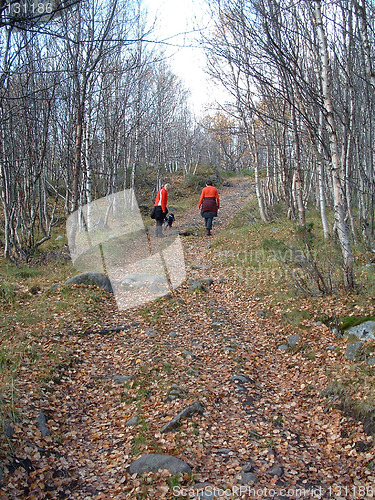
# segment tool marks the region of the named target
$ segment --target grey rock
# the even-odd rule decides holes
[[[128,376],[116,375],[112,377],[115,382],[116,383],[120,384],[122,383],[126,383],[128,381],[133,379],[135,377],[131,376]]]
[[[282,344],[278,346],[278,350],[284,351],[288,351],[289,350],[289,346],[285,344]]]
[[[182,353],[185,357],[189,357],[193,359],[195,358],[195,355],[191,352],[187,350],[183,350]]]
[[[374,366],[375,364],[375,357],[372,357],[367,360],[367,365],[370,366]]]
[[[10,422],[5,421],[3,425],[3,428],[5,436],[11,439],[13,436],[15,432],[13,428],[9,423]]]
[[[95,285],[103,289],[109,293],[113,293],[113,289],[110,281],[108,277],[101,273],[93,272],[85,272],[87,273],[82,273],[68,279],[65,283],[66,285],[73,284]]]
[[[244,485],[249,484],[253,484],[257,482],[257,477],[254,473],[250,472],[242,472],[241,475],[241,483]]]
[[[258,317],[263,318],[267,317],[266,316],[266,311],[262,310],[261,310],[257,312]]]
[[[353,361],[358,355],[360,351],[362,346],[362,342],[358,341],[360,342],[355,342],[348,344],[344,354],[345,358],[351,361]]]
[[[174,338],[178,336],[178,333],[174,331],[172,332],[170,332],[169,335],[170,337]]]
[[[172,384],[171,388],[168,394],[163,400],[163,402],[169,402],[174,400],[180,398],[183,391],[176,385],[178,384]]]
[[[43,437],[50,435],[50,432],[46,425],[46,418],[43,412],[41,409],[36,419],[38,427]]]
[[[233,450],[228,448],[221,448],[223,449],[219,449],[217,452],[221,454],[228,454],[232,452],[233,452]]]
[[[63,236],[60,235],[56,237],[55,240],[56,241],[60,241],[64,239]]]
[[[126,427],[136,426],[139,421],[139,417],[136,416],[127,421],[125,425],[126,425]]]
[[[190,368],[187,372],[188,375],[192,375],[197,376],[199,375],[199,371],[196,370],[192,368]]]
[[[354,335],[361,340],[374,340],[375,338],[375,321],[368,321],[361,323],[362,324],[350,328],[345,332],[345,336],[350,335]]]
[[[61,284],[60,283],[56,283],[52,285],[51,286],[49,289],[51,291],[57,291],[61,286]]]
[[[326,349],[327,351],[331,351],[334,352],[336,348],[334,347],[336,346],[327,346]]]
[[[176,395],[170,394],[169,395],[164,398],[163,397],[163,402],[165,403],[173,401],[179,398]]]
[[[252,382],[253,381],[249,378],[243,375],[235,375],[230,377],[230,380],[241,384],[248,382]]]
[[[298,334],[294,335],[293,335],[289,337],[288,337],[287,341],[288,345],[292,348],[295,348],[300,340],[301,336]]]
[[[214,280],[210,278],[202,278],[201,280],[200,278],[200,282],[205,285],[209,286],[213,284],[214,282]]]
[[[203,292],[207,292],[207,290],[206,288],[201,282],[197,281],[193,281],[189,287],[189,291],[192,292],[198,292],[202,291]]]
[[[242,469],[242,470],[243,473],[247,473],[252,472],[254,468],[252,464],[251,463],[247,463]]]
[[[268,470],[268,474],[275,476],[281,477],[282,476],[284,472],[282,467],[278,466],[276,466]]]
[[[340,330],[336,327],[335,326],[332,330],[332,332],[335,336],[335,337],[339,338],[341,337]]]
[[[189,465],[183,461],[175,457],[169,455],[159,454],[147,454],[142,456],[136,460],[130,465],[128,470],[130,474],[141,474],[145,472],[151,472],[155,473],[159,470],[168,470],[170,474],[185,473],[190,473],[191,469]]]
[[[235,352],[236,350],[236,348],[230,347],[224,347],[221,349],[225,352]]]
[[[146,335],[153,338],[154,337],[155,337],[156,332],[154,332],[156,331],[150,328],[148,328],[147,330],[146,328],[145,335]]]
[[[183,410],[170,421],[162,427],[161,432],[163,433],[168,432],[177,428],[180,424],[181,419],[190,417],[194,414],[202,415],[204,410],[202,404],[198,401],[197,401],[191,405]]]
[[[210,269],[210,266],[208,266],[204,264],[195,264],[197,265],[193,265],[192,268],[193,269],[206,270]]]

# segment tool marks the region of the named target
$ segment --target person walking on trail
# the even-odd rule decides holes
[[[220,208],[220,202],[218,193],[217,188],[213,186],[211,181],[206,181],[206,187],[202,191],[198,206],[201,210],[201,214],[205,221],[206,232],[207,236],[210,236],[212,227],[213,218],[217,216],[218,209]]]
[[[170,184],[166,183],[158,192],[156,198],[155,205],[154,203],[155,209],[156,231],[156,237],[163,237],[163,232],[162,232],[164,220],[168,212],[167,206],[168,196],[168,192],[170,188]]]

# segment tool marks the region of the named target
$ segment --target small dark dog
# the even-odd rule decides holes
[[[174,215],[175,214],[171,213],[167,215],[164,220],[164,229],[171,228],[172,228],[172,225],[175,219]]]

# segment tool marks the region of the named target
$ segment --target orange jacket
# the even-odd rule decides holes
[[[157,206],[161,206],[162,211],[165,212],[167,205],[168,198],[168,194],[167,190],[163,187],[164,188],[161,188],[157,194],[155,204],[153,205]]]
[[[202,191],[198,206],[198,208],[200,208],[202,204],[204,198],[216,198],[217,206],[218,210],[220,206],[220,202],[218,192],[215,186],[206,186]]]

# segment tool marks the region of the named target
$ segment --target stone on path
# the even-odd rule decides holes
[[[348,344],[344,355],[347,360],[353,361],[357,356],[362,346],[362,342],[355,342]]]
[[[289,346],[293,349],[294,347],[295,349],[297,345],[300,340],[301,336],[297,334],[295,335],[291,335],[293,336],[288,337],[287,342]]]
[[[37,420],[37,424],[40,431],[43,437],[49,436],[50,432],[46,425],[46,418],[43,412],[43,410],[40,410],[40,411],[36,420]]]
[[[196,413],[202,415],[204,410],[202,404],[198,401],[197,401],[191,405],[183,410],[179,413],[170,421],[162,427],[161,432],[162,433],[168,432],[177,428],[180,424],[181,419],[186,417],[190,417]]]
[[[361,325],[354,326],[345,331],[345,336],[350,335],[354,335],[360,339],[361,340],[374,340],[375,338],[375,321],[367,321],[360,324]]]
[[[85,272],[87,273],[82,273],[68,279],[65,283],[66,285],[73,284],[95,285],[103,289],[109,293],[113,293],[113,289],[110,281],[108,277],[101,273],[93,272]]]
[[[239,384],[243,384],[249,382],[253,382],[251,379],[243,375],[235,375],[230,377],[230,380],[235,382]]]
[[[145,454],[136,460],[130,465],[128,470],[130,474],[141,474],[147,472],[151,472],[155,473],[159,470],[168,470],[170,474],[185,473],[190,473],[191,469],[189,465],[183,461],[175,457],[169,455],[159,454]]]
[[[253,484],[257,482],[257,477],[254,473],[250,472],[242,472],[241,475],[241,483],[244,485],[249,484]]]
[[[190,285],[189,287],[189,291],[194,293],[199,292],[207,292],[207,291],[206,287],[200,282],[198,281],[193,281]]]
[[[140,418],[136,416],[127,421],[125,425],[126,425],[126,427],[136,426],[138,423],[139,419]]]

